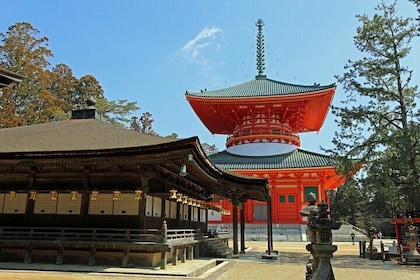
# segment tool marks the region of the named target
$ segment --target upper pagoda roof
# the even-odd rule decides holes
[[[207,90],[203,90],[199,92],[186,92],[186,96],[193,96],[205,98],[205,97],[212,98],[233,98],[248,97],[246,98],[255,97],[264,97],[283,96],[313,93],[331,89],[335,89],[336,85],[335,84],[323,85],[300,85],[282,82],[269,79],[264,76],[256,76],[256,78],[247,82],[227,88],[209,91]]]
[[[211,91],[205,90],[196,93],[190,92],[186,92],[186,98],[194,110],[197,115],[210,132],[214,134],[232,134],[235,128],[239,123],[243,116],[249,115],[251,111],[259,111],[266,110],[281,116],[281,123],[288,122],[291,129],[296,133],[312,131],[319,131],[325,119],[335,91],[335,84],[325,85],[299,85],[281,82],[258,76],[255,79],[232,87]]]

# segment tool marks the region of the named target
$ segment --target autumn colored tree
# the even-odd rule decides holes
[[[51,51],[47,48],[48,44],[48,38],[40,36],[40,32],[29,23],[16,23],[8,28],[7,33],[0,33],[0,38],[2,43],[0,46],[0,61],[7,69],[25,76],[24,80],[14,89],[10,88],[6,89],[0,104],[3,110],[0,111],[1,127],[7,127],[19,125],[38,123],[49,121],[50,116],[59,109],[56,104],[56,100],[51,94],[48,87],[51,83],[49,74],[45,70],[49,65],[48,58],[52,56]]]
[[[0,64],[8,69],[24,76],[24,80],[16,88],[10,87],[6,88],[0,101],[0,128],[39,123],[68,118],[70,110],[86,106],[86,100],[90,97],[94,97],[97,101],[97,109],[109,123],[125,126],[129,124],[128,116],[139,109],[135,102],[130,102],[126,100],[106,100],[102,87],[97,79],[91,75],[86,75],[77,80],[69,66],[61,63],[51,69],[48,59],[54,55],[48,48],[48,38],[40,36],[40,31],[27,22],[20,22],[9,27],[7,33],[0,33]]]

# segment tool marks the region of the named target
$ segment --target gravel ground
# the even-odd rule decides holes
[[[288,280],[299,279],[304,279],[305,265],[308,254],[305,249],[306,243],[298,242],[278,242],[274,243],[274,249],[280,251],[277,260],[265,260],[260,257],[264,255],[267,245],[263,242],[246,242],[248,248],[246,254],[241,254],[239,258],[227,259],[220,268],[209,271],[198,277],[151,276],[147,275],[127,274],[61,272],[47,271],[9,270],[0,270],[0,279],[5,280],[33,280],[37,279],[50,280],[54,279],[73,280],[89,280],[110,279],[114,280],[131,279],[146,279],[150,280],[159,279],[180,279],[231,280],[256,279],[260,280],[271,279],[284,279]],[[343,242],[337,243],[338,249],[331,262],[336,280],[359,279],[380,280],[395,279],[416,280],[420,279],[420,266],[415,267],[413,266],[399,265],[393,262],[372,261],[367,259],[358,258],[358,246],[350,243]],[[177,265],[178,269],[188,265],[188,261],[184,264]]]

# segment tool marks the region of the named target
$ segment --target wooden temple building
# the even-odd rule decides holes
[[[343,184],[343,179],[337,175],[333,160],[328,156],[302,149],[299,133],[319,131],[328,112],[336,88],[335,84],[323,85],[301,85],[286,83],[270,79],[264,74],[264,38],[262,32],[263,22],[260,18],[256,24],[258,28],[257,43],[257,67],[258,73],[254,79],[231,87],[215,90],[202,90],[198,92],[186,91],[186,98],[199,118],[212,134],[227,135],[226,149],[209,156],[210,160],[221,169],[258,178],[265,178],[269,181],[271,197],[270,204],[262,201],[250,200],[242,204],[243,212],[242,221],[248,224],[261,224],[270,216],[274,224],[298,224],[306,222],[298,213],[307,203],[307,194],[311,192],[316,194],[318,201],[328,201],[328,190],[335,189]],[[232,217],[213,213],[209,218],[209,223],[220,224],[230,224]],[[214,204],[230,211],[232,204],[227,200],[222,199]]]
[[[104,263],[106,259],[115,255],[121,258],[122,266],[139,265],[166,267],[167,263],[175,263],[201,255],[202,244],[213,237],[208,232],[207,224],[209,211],[224,212],[227,210],[208,203],[215,197],[236,201],[252,200],[267,201],[269,194],[267,179],[237,175],[220,169],[209,160],[203,151],[197,137],[174,139],[139,133],[124,128],[111,125],[103,121],[91,102],[86,109],[73,111],[71,119],[27,126],[0,129],[0,259],[4,261],[18,258],[26,263],[40,260],[50,253],[58,265],[73,260],[91,265]],[[238,229],[234,230],[233,251],[238,253]],[[235,207],[232,212],[234,225],[238,224],[238,212]]]
[[[2,88],[4,88],[12,84],[13,83],[20,83],[22,80],[23,78],[24,77],[16,73],[0,67],[0,92],[2,96]]]

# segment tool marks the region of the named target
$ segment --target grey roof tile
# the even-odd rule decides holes
[[[297,149],[292,152],[278,155],[268,156],[241,156],[232,154],[226,151],[226,150],[209,156],[209,158],[217,167],[230,170],[235,169],[247,170],[254,169],[278,169],[297,168],[320,167],[330,167],[335,165],[335,161],[329,156],[307,151],[301,149]]]
[[[204,97],[223,97],[227,98],[242,97],[252,97],[271,96],[297,94],[302,94],[320,91],[326,89],[335,88],[335,84],[326,85],[322,86],[318,85],[311,85],[313,86],[291,84],[277,81],[265,78],[257,78],[247,82],[234,86],[222,89],[214,90],[210,91],[204,90],[200,92],[187,92],[186,95]]]

